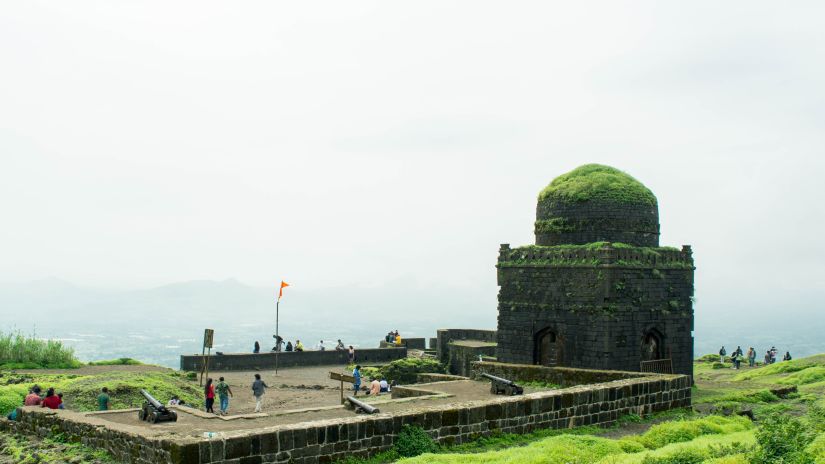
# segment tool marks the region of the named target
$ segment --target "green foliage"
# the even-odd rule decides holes
[[[395,441],[394,448],[400,457],[413,457],[430,452],[434,452],[438,449],[438,445],[434,441],[421,427],[412,426],[405,424],[399,434]]]
[[[446,367],[435,359],[427,358],[402,358],[380,367],[370,366],[362,366],[361,371],[362,379],[367,380],[374,378],[382,379],[381,378],[401,384],[411,384],[417,382],[417,373],[446,373]],[[349,371],[353,370],[356,364],[349,364],[347,370]]]
[[[202,403],[202,391],[197,385],[186,380],[185,375],[171,371],[143,372],[139,373],[120,371],[107,372],[93,375],[55,374],[34,375],[24,384],[0,385],[0,414],[4,415],[20,405],[31,386],[38,383],[43,389],[54,387],[58,393],[64,393],[64,401],[69,409],[83,411],[97,410],[97,397],[104,386],[109,389],[111,409],[137,407],[144,401],[139,389],[147,390],[160,401],[165,403],[172,395],[177,395],[187,403],[196,406]]]
[[[544,381],[523,381],[518,384],[524,387],[530,387],[540,389],[556,389],[561,388],[561,385]]]
[[[6,369],[63,368],[76,368],[82,364],[75,358],[73,349],[65,346],[60,341],[39,339],[32,336],[25,336],[20,333],[0,333],[0,368]]]
[[[88,365],[93,366],[98,366],[121,365],[142,365],[143,363],[139,361],[132,358],[116,358],[118,359],[96,361],[88,362]]]
[[[825,433],[820,433],[805,449],[805,453],[810,456],[814,457],[815,464],[825,464]]]
[[[571,202],[596,201],[624,204],[638,204],[656,206],[657,200],[654,194],[645,186],[629,175],[617,169],[607,166],[596,164],[586,164],[556,178],[545,188],[539,194],[539,202],[544,200]]]
[[[721,369],[726,367],[726,365],[720,362],[716,361],[717,362],[713,362],[711,366],[713,370],[714,369]],[[718,356],[717,357],[718,359]]]
[[[802,385],[825,381],[825,366],[812,366],[792,373],[786,377],[778,380],[777,382],[783,384]]]
[[[23,464],[61,464],[69,462],[74,463],[96,463],[101,464],[116,463],[112,456],[104,450],[99,448],[91,448],[78,443],[68,443],[62,435],[54,435],[39,442],[19,435],[0,434],[0,452],[12,458],[15,462]]]
[[[760,425],[756,433],[758,447],[753,454],[751,459],[754,464],[814,464],[814,458],[806,452],[806,447],[812,443],[815,437],[815,433],[798,419],[787,415],[776,415],[766,417]]]
[[[703,362],[707,363],[708,362],[712,363],[714,362],[718,362],[719,358],[719,354],[706,354],[694,360],[697,362]]]
[[[774,375],[786,373],[791,373],[801,371],[811,367],[825,366],[825,353],[819,355],[797,359],[790,361],[783,361],[760,368],[747,371],[740,374],[733,378],[734,381],[742,381],[751,380]]]
[[[576,230],[577,228],[575,224],[571,224],[567,219],[559,217],[554,217],[554,218],[539,220],[535,221],[535,232],[539,234],[546,234],[557,233],[572,232]]]
[[[665,422],[652,426],[645,434],[624,438],[628,440],[637,442],[649,449],[657,449],[669,444],[690,441],[700,436],[715,434],[727,434],[751,429],[752,425],[747,418],[736,416],[732,417],[708,416],[700,419]]]

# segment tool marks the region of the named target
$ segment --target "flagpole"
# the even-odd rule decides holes
[[[277,376],[278,370],[278,361],[280,349],[279,326],[279,308],[280,294],[276,301],[276,335],[275,340],[276,352],[276,356],[275,373]],[[278,292],[280,293],[280,288]]]

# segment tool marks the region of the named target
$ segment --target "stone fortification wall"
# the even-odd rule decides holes
[[[653,374],[634,372],[601,370],[581,369],[558,367],[549,367],[533,365],[510,364],[494,362],[474,362],[472,368],[472,378],[479,380],[487,380],[479,375],[485,373],[519,382],[544,382],[564,387],[609,382],[619,380],[648,377]]]
[[[537,219],[535,223],[536,245],[583,244],[604,241],[626,243],[641,246],[657,247],[659,243],[660,226],[658,220],[658,208],[654,205],[622,204],[607,202],[590,201],[585,203],[547,202],[540,201],[537,206]]]
[[[464,329],[437,329],[436,345],[437,355],[440,362],[446,365],[449,363],[449,342],[461,340],[473,340],[487,342],[496,342],[496,330]]]
[[[250,431],[231,432],[214,439],[168,437],[162,440],[152,440],[99,425],[101,420],[66,411],[45,411],[39,408],[23,408],[17,427],[21,430],[43,434],[63,432],[88,444],[108,450],[124,462],[132,464],[197,464],[215,463],[246,464],[279,463],[306,464],[327,463],[350,456],[364,457],[389,449],[405,424],[420,426],[434,439],[443,444],[461,443],[498,431],[506,433],[527,433],[542,428],[566,428],[585,425],[610,425],[623,415],[631,413],[644,415],[652,412],[690,406],[690,378],[678,375],[648,375],[615,380],[601,384],[579,386],[512,397],[501,397],[450,405],[423,406],[419,409],[397,414],[382,413],[374,415],[279,426]],[[73,416],[82,422],[67,419]]]
[[[255,354],[249,353],[212,355],[209,362],[209,370],[214,371],[228,371],[266,369],[275,369],[276,355],[279,368],[327,365],[345,365],[348,360],[346,351],[327,350],[323,351],[284,352],[278,354],[272,353],[263,353]],[[407,357],[407,347],[401,347],[397,348],[383,348],[361,349],[356,350],[356,363],[384,363]],[[202,355],[181,355],[181,370],[190,371],[200,371],[203,360]]]
[[[447,369],[449,374],[466,377],[471,375],[472,367],[472,363],[478,361],[480,356],[495,356],[496,350],[496,346],[494,343],[457,341],[449,344],[449,359]]]

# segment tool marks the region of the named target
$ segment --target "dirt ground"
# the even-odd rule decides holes
[[[273,371],[209,373],[215,380],[224,375],[234,394],[230,401],[228,421],[215,416],[187,413],[185,409],[180,409],[177,422],[154,424],[139,421],[135,411],[118,413],[114,412],[96,416],[107,421],[129,426],[129,430],[145,435],[156,435],[199,436],[206,432],[224,432],[335,418],[352,417],[356,414],[340,405],[340,382],[328,379],[330,370],[341,372],[340,366],[321,366],[317,367],[280,369],[277,375]],[[436,396],[393,400],[388,393],[377,397],[368,397],[361,393],[360,398],[380,408],[380,412],[399,412],[428,406],[495,398],[489,391],[489,383],[465,380],[419,385],[414,387],[438,392]],[[265,394],[263,411],[268,417],[232,418],[254,413],[255,401],[250,388],[256,372],[260,373],[263,379],[270,387]],[[344,384],[345,395],[351,395],[351,384]],[[526,388],[525,394],[543,389]]]

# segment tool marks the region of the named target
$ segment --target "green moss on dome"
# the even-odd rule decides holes
[[[539,201],[550,199],[570,202],[599,201],[627,204],[645,204],[653,206],[657,206],[657,200],[654,194],[640,182],[631,176],[613,167],[597,164],[586,164],[556,178],[545,188],[539,193]]]

